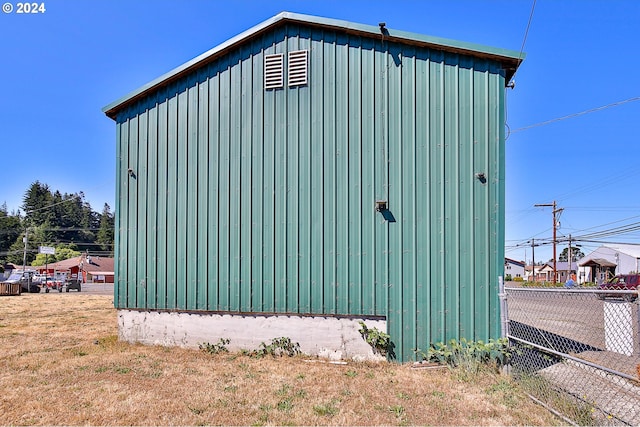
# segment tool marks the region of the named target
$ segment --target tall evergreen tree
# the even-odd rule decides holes
[[[35,226],[39,226],[43,224],[47,221],[51,221],[54,217],[55,213],[48,208],[52,205],[53,195],[50,190],[48,185],[35,181],[29,188],[24,196],[22,208],[25,214],[25,222],[27,227]]]
[[[4,257],[6,261],[23,264],[24,246],[23,238],[26,230],[28,241],[26,260],[28,265],[35,259],[38,246],[57,246],[71,243],[78,251],[96,250],[96,245],[106,251],[113,251],[114,223],[114,217],[106,203],[102,214],[93,211],[82,192],[70,194],[58,191],[52,192],[48,185],[36,181],[30,185],[24,196],[22,208],[25,214],[23,219],[18,215],[10,220],[8,227],[13,231],[4,230],[7,215],[6,204],[0,213],[0,260]]]
[[[21,235],[23,229],[21,217],[16,213],[8,214],[6,202],[0,208],[0,261],[3,261],[7,259],[11,246]]]
[[[115,227],[115,222],[114,215],[110,211],[110,206],[105,202],[102,213],[100,216],[100,224],[97,236],[96,242],[99,243],[102,250],[113,252],[113,247]]]

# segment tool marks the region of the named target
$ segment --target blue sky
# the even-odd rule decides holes
[[[534,0],[486,1],[315,1],[91,0],[46,0],[44,14],[16,14],[17,2],[12,0],[13,13],[0,13],[0,144],[3,153],[0,203],[6,202],[9,210],[18,209],[28,185],[37,180],[65,193],[83,191],[94,210],[100,211],[104,203],[115,204],[115,124],[102,113],[101,108],[211,48],[284,10],[374,25],[384,20],[389,28],[520,51]],[[570,1],[537,0],[524,50],[528,56],[515,77],[516,89],[507,91],[507,124],[512,131],[506,143],[506,256],[520,260],[531,259],[530,239],[550,240],[552,224],[551,208],[539,208],[532,205],[556,201],[561,209],[559,236],[579,235],[640,223],[640,50],[640,2],[632,0]],[[636,100],[525,130],[521,128],[631,99]],[[640,232],[607,236],[604,241],[640,243]],[[536,247],[536,261],[551,259],[551,245]],[[587,253],[600,244],[584,241],[583,251]]]

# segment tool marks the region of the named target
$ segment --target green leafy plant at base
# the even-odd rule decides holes
[[[369,329],[363,321],[359,321],[360,326],[359,332],[366,342],[373,348],[374,352],[378,353],[384,356],[390,355],[388,356],[394,357],[393,350],[393,346],[390,335],[381,331],[374,327]]]
[[[436,362],[454,367],[460,367],[468,373],[477,373],[483,366],[493,367],[497,369],[501,366],[508,364],[513,352],[506,338],[495,340],[491,339],[486,343],[481,340],[475,341],[470,341],[463,338],[459,341],[452,339],[447,344],[440,342],[432,345],[426,353],[420,353],[423,359],[432,362]]]
[[[290,341],[292,340],[287,337],[273,338],[270,344],[262,342],[257,350],[256,350],[248,354],[254,357],[263,357],[269,355],[273,357],[280,356],[287,356],[292,357],[301,354],[299,343]]]
[[[218,342],[214,344],[206,343],[199,344],[199,349],[206,353],[211,354],[228,353],[228,349],[225,347],[230,343],[230,339],[221,338]]]

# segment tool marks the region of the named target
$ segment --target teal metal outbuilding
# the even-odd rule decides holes
[[[392,30],[382,24],[373,26],[284,12],[216,47],[104,108],[104,113],[116,121],[116,264],[115,307],[122,313],[254,316],[371,319],[384,321],[399,361],[413,360],[416,349],[427,349],[430,343],[454,338],[487,339],[500,337],[498,282],[504,267],[505,135],[505,88],[522,59],[517,52]],[[210,328],[211,342],[223,335]]]

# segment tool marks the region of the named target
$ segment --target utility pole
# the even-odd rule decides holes
[[[535,252],[534,248],[535,246],[534,239],[531,240],[532,248],[532,272],[534,280],[532,281],[536,282],[535,267]]]
[[[552,215],[553,213],[553,282],[556,283],[557,281],[557,264],[556,266],[557,258],[557,229],[559,224],[557,220],[557,214],[563,211],[563,207],[558,209],[556,201],[553,201],[553,203],[541,204],[535,204],[534,207],[553,207]]]

